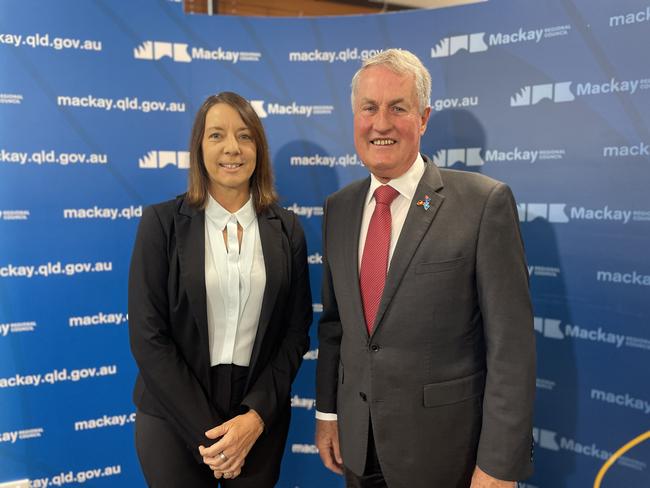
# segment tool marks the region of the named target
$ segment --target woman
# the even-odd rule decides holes
[[[137,410],[136,429],[136,448],[147,483],[154,487],[215,487],[219,483],[228,488],[271,488],[277,481],[290,418],[290,387],[309,344],[308,330],[312,317],[304,234],[296,216],[277,205],[266,139],[260,120],[249,103],[234,92],[224,92],[208,98],[197,113],[192,130],[188,192],[172,200],[144,209],[133,252],[129,280],[129,327],[132,352],[140,369],[133,394]]]

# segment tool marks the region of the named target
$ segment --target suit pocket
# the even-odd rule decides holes
[[[460,402],[483,394],[485,385],[485,372],[481,371],[472,375],[457,379],[448,381],[429,384],[423,386],[423,401],[425,407],[434,407],[448,405]]]
[[[435,262],[421,263],[417,264],[415,268],[415,274],[423,274],[436,273],[448,271],[455,269],[461,266],[464,262],[464,257],[460,257],[449,260]]]

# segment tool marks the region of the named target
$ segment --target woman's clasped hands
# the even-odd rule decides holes
[[[240,475],[247,455],[264,430],[264,422],[255,410],[250,410],[244,414],[239,415],[211,429],[205,433],[207,439],[219,440],[209,447],[199,446],[199,452],[203,459],[203,462],[211,468],[216,478],[233,479]]]

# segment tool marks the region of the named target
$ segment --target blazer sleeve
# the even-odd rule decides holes
[[[264,421],[266,430],[272,425],[278,413],[288,402],[292,383],[301,364],[303,356],[308,350],[310,341],[308,333],[312,320],[312,303],[307,258],[307,248],[303,230],[295,215],[291,214],[290,221],[286,227],[290,244],[291,275],[289,291],[285,306],[284,318],[287,322],[285,334],[273,358],[264,368],[255,382],[242,400],[242,404],[256,411]]]
[[[328,199],[325,205],[323,228],[323,267],[322,294],[323,312],[320,319],[318,328],[319,350],[316,378],[316,407],[319,412],[328,413],[337,413],[337,399],[338,369],[340,354],[340,346],[342,335],[342,327],[332,281],[331,271],[329,265],[327,246]]]
[[[535,389],[535,342],[532,311],[529,293],[527,268],[514,199],[510,190],[505,184],[498,183],[489,194],[482,215],[477,244],[476,276],[479,302],[483,322],[486,351],[487,374],[483,406],[482,426],[476,463],[490,475],[502,480],[518,480],[526,478],[532,474],[532,420]]]
[[[129,332],[132,352],[147,389],[157,400],[166,414],[166,418],[192,451],[198,462],[202,462],[197,447],[210,441],[204,435],[205,431],[222,422],[210,403],[198,380],[180,352],[171,335],[169,319],[169,303],[167,286],[169,269],[168,238],[155,207],[148,207],[144,211],[139,225],[130,267],[128,294]]]

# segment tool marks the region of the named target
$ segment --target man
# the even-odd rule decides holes
[[[323,312],[319,326],[319,358],[317,370],[317,417],[316,440],[324,464],[336,473],[344,473],[348,487],[431,488],[510,488],[532,473],[532,411],[535,383],[535,349],[527,271],[514,200],[507,185],[478,174],[440,169],[421,156],[418,149],[430,114],[431,76],[416,56],[406,51],[391,49],[365,61],[351,82],[355,148],[372,175],[331,195],[326,202],[323,238],[324,253]]]

